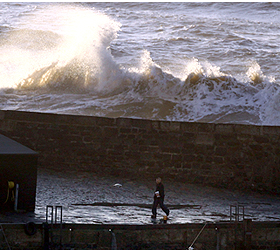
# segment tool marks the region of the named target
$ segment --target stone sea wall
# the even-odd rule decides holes
[[[0,133],[5,135],[17,141],[39,153],[39,167],[61,169],[77,169],[86,170],[101,174],[110,174],[124,176],[133,176],[137,178],[153,178],[157,176],[193,183],[201,183],[218,187],[259,190],[280,193],[280,127],[274,126],[257,126],[249,125],[162,121],[124,118],[107,118],[87,116],[65,115],[16,111],[0,111]]]

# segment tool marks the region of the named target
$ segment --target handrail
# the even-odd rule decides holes
[[[191,245],[189,246],[188,250],[193,250],[193,247],[192,247],[202,232],[208,223],[205,223],[205,224],[196,237],[193,241]]]

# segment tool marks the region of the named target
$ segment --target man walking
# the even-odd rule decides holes
[[[156,179],[156,190],[154,194],[154,200],[152,210],[152,214],[151,218],[154,218],[155,220],[157,213],[157,207],[159,204],[161,208],[166,214],[168,216],[170,211],[164,204],[164,185],[163,185],[160,177],[159,177],[157,178]]]

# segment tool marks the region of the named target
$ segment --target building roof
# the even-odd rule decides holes
[[[5,136],[0,134],[0,155],[13,154],[17,154],[15,155],[22,154],[37,154],[36,152],[21,144]]]

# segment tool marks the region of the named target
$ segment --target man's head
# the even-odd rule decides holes
[[[162,178],[158,177],[156,179],[156,184],[157,184],[161,183],[161,179]]]

